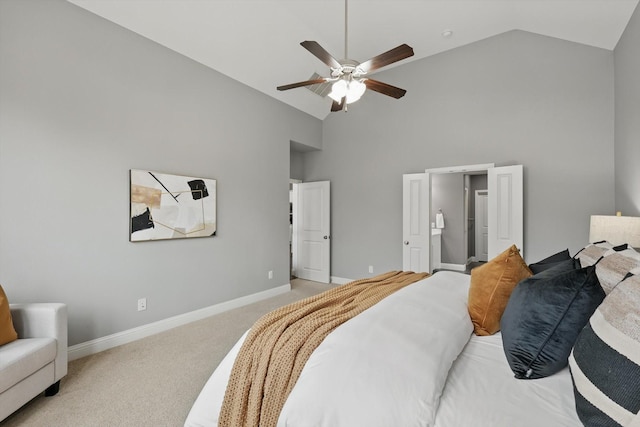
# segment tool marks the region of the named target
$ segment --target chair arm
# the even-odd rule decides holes
[[[57,350],[55,362],[55,380],[58,380],[67,374],[68,354],[68,326],[67,305],[60,303],[20,303],[16,304],[10,304],[11,313],[13,324],[19,338],[54,338],[57,342]]]

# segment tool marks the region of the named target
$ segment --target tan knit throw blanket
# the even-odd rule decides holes
[[[276,426],[282,408],[310,355],[329,333],[341,324],[367,309],[397,290],[426,277],[429,273],[420,273],[393,271],[371,278],[358,280],[329,290],[270,312],[257,321],[248,334],[236,358],[227,387],[219,417],[218,426],[235,427],[245,426],[266,427]]]

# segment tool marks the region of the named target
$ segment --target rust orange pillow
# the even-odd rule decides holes
[[[13,326],[10,309],[9,303],[7,299],[6,295],[1,285],[0,288],[0,345],[3,345],[17,339],[17,334]]]
[[[474,326],[474,334],[484,336],[494,334],[500,330],[500,321],[510,296],[516,285],[523,279],[532,276],[532,272],[521,257],[517,246],[512,246],[485,264],[471,270],[471,278],[468,302],[469,313]]]

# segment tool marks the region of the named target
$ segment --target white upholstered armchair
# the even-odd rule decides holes
[[[65,304],[55,303],[32,303],[28,304],[10,304],[14,328],[18,334],[18,339],[0,347],[0,422],[36,396],[44,391],[46,396],[52,396],[58,392],[61,378],[67,374],[67,308]]]

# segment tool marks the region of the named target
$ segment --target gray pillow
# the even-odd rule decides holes
[[[536,263],[530,264],[529,267],[534,274],[536,274],[553,267],[559,262],[566,261],[571,259],[568,248],[542,260]]]

